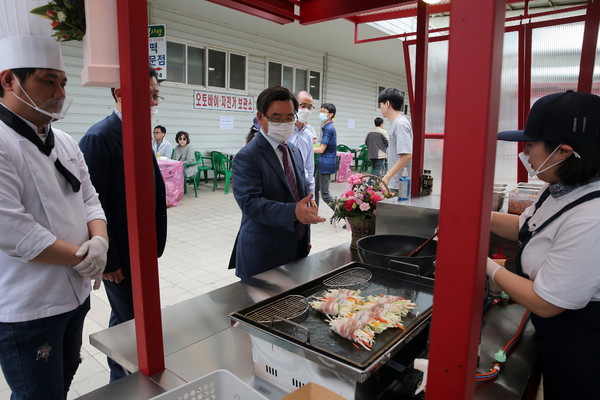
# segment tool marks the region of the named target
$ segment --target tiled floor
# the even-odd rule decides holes
[[[178,206],[168,209],[168,239],[165,253],[159,260],[161,303],[162,307],[166,307],[234,282],[238,280],[232,271],[227,269],[230,254],[241,219],[241,213],[231,192],[224,196],[222,181],[216,192],[212,192],[212,182],[208,185],[202,184],[200,188],[198,198],[194,197],[193,190],[188,191]],[[84,343],[82,349],[82,362],[74,379],[68,398],[74,399],[108,383],[109,377],[105,355],[89,344],[88,335],[108,327],[110,308],[104,289],[92,292],[91,299],[92,307],[86,318],[84,329]],[[321,207],[320,215],[327,218],[327,222],[312,226],[312,254],[350,240],[350,233],[330,225],[328,221],[333,212],[327,207]],[[10,392],[0,373],[0,400],[9,400]],[[345,184],[331,183],[331,192],[334,196],[340,194]]]

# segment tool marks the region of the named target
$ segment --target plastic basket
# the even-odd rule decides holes
[[[268,400],[263,396],[236,376],[227,370],[220,369],[206,375],[179,387],[152,398],[152,400]]]

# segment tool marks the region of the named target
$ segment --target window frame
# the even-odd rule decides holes
[[[321,101],[323,90],[323,73],[321,69],[311,68],[305,65],[295,64],[278,60],[277,59],[267,58],[265,66],[265,81],[267,85],[270,85],[269,79],[270,77],[270,63],[279,64],[280,66],[280,80],[279,85],[283,85],[284,75],[284,67],[289,67],[293,69],[292,78],[292,83],[293,87],[291,91],[295,92],[299,90],[304,90],[310,93],[310,80],[311,72],[315,72],[319,73],[319,94],[318,98],[313,96],[313,98],[316,102]],[[306,88],[296,88],[296,75],[298,70],[307,71],[306,82]]]
[[[184,66],[184,72],[185,82],[175,81],[166,79],[160,84],[170,86],[179,87],[202,88],[208,90],[238,94],[248,95],[248,74],[249,54],[244,52],[222,48],[214,46],[200,45],[181,40],[169,40],[167,41],[184,46],[184,55],[185,59]],[[225,87],[215,86],[209,85],[208,75],[209,61],[209,51],[211,50],[225,53]],[[189,83],[189,65],[188,48],[190,47],[203,50],[204,56],[204,69],[203,74],[204,80],[204,84]],[[245,89],[230,88],[230,79],[231,67],[230,62],[232,54],[238,56],[243,57],[245,61],[244,76],[244,83]],[[168,62],[168,53],[167,55],[167,64]]]

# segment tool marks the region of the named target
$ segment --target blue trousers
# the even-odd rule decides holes
[[[109,322],[109,328],[122,323],[134,318],[134,313],[133,298],[130,274],[126,274],[125,279],[119,284],[105,280],[103,281],[111,307],[111,312]],[[129,374],[117,363],[108,356],[107,360],[110,371],[110,383],[111,383]]]
[[[85,317],[90,308],[90,301],[89,296],[84,303],[70,312],[35,320],[15,323],[0,323],[0,364],[5,378],[11,390],[11,400],[30,400],[34,399],[65,400],[73,378],[81,361],[80,353],[82,342],[82,333]]]
[[[382,175],[384,164],[385,159],[371,159],[372,167],[372,174],[376,176],[381,177]]]

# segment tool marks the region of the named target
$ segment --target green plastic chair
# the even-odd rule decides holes
[[[198,164],[198,174],[199,176],[202,171],[204,175],[204,182],[208,184],[207,172],[213,169],[212,165],[207,165],[204,160],[211,160],[211,157],[206,156],[202,156],[202,153],[199,151],[195,151],[195,157]]]
[[[211,158],[214,171],[214,176],[213,191],[215,191],[217,187],[218,178],[222,175],[224,176],[225,184],[224,194],[228,194],[230,184],[231,176],[231,160],[220,152],[216,151],[211,151]]]
[[[337,145],[336,150],[338,152],[352,152],[352,149],[346,145],[342,144],[338,144],[340,145]]]
[[[197,161],[198,162],[184,164],[183,169],[184,167],[184,194],[188,193],[187,192],[187,185],[190,184],[194,187],[195,197],[198,197],[198,189],[199,175],[199,171],[196,171],[196,173],[189,177],[185,175],[187,167],[196,166],[200,163]]]
[[[363,148],[362,147],[357,158],[356,159],[357,163],[355,164],[358,168],[358,161],[362,162],[361,163],[360,166],[360,172],[363,172],[368,170],[371,164],[371,163],[368,157],[368,151],[367,147]]]

